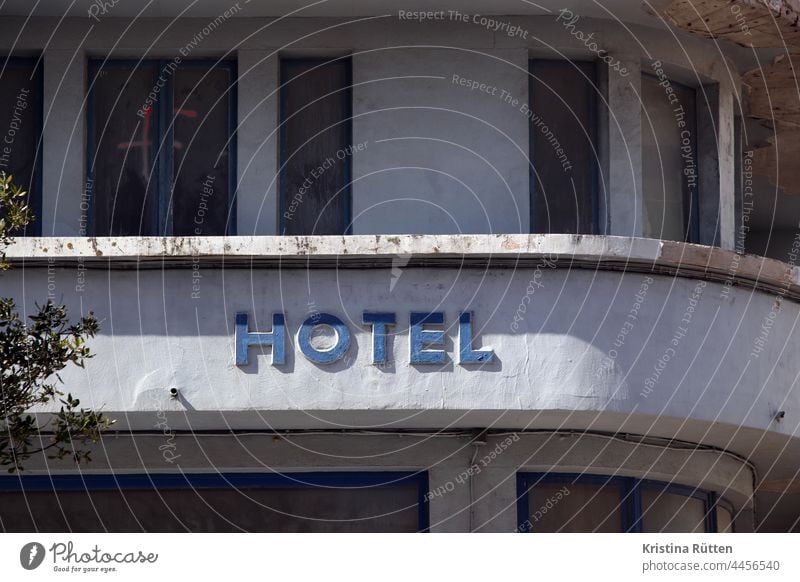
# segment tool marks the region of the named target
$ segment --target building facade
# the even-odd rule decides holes
[[[514,2],[422,3],[209,2],[51,4],[32,13],[26,2],[8,2],[0,11],[3,56],[2,115],[9,121],[1,167],[26,185],[37,219],[6,253],[14,268],[0,275],[2,290],[26,315],[46,299],[65,303],[73,316],[93,311],[102,329],[90,345],[95,358],[62,374],[65,389],[115,420],[85,466],[37,457],[21,476],[0,477],[0,523],[7,531],[707,531],[793,531],[800,520],[799,360],[800,272],[795,266],[799,214],[791,195],[752,167],[771,131],[749,115],[743,76],[777,51],[693,36],[635,2],[571,2],[567,7]]]

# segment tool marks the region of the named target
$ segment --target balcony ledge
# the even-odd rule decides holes
[[[653,239],[597,235],[535,234],[530,235],[508,234],[504,235],[398,235],[177,237],[52,237],[20,238],[6,250],[7,260],[17,267],[80,266],[87,269],[208,268],[391,268],[400,256],[405,267],[493,268],[522,268],[535,266],[545,260],[553,261],[557,267],[647,272],[713,281],[752,288],[800,301],[800,268],[788,263],[753,255],[744,255],[720,248]]]

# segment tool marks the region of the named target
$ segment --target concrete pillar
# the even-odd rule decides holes
[[[85,181],[85,133],[86,59],[82,50],[48,50],[43,55],[44,91],[43,106],[44,114],[43,163],[42,236],[60,235],[65,236],[78,235],[81,221],[81,198]]]
[[[700,87],[697,91],[697,140],[700,192],[699,204],[700,230],[698,243],[717,246],[732,250],[736,247],[736,159],[734,110],[734,95],[730,89],[717,83]]]
[[[734,532],[739,533],[751,533],[755,532],[755,515],[753,509],[741,509],[737,514],[734,523]]]
[[[600,222],[601,232],[605,234],[624,236],[642,236],[644,227],[642,187],[641,130],[641,66],[638,58],[615,55],[620,61],[620,70],[625,69],[626,76],[615,70],[601,69],[600,76],[601,88],[605,89],[607,104],[600,104],[600,125],[607,123],[607,129],[601,136],[605,143],[600,144],[605,158],[600,205],[601,217],[605,214],[606,222],[604,229],[602,217]]]
[[[464,479],[464,472],[469,461],[465,463],[439,463],[429,469],[429,491],[431,492],[429,504],[430,531],[434,533],[464,533],[469,532],[470,515],[470,489],[469,482]]]
[[[473,490],[473,531],[485,533],[510,533],[515,531],[517,527],[517,508],[516,471],[506,466],[498,465],[485,467],[476,478]]]
[[[278,56],[266,50],[239,50],[238,57],[237,165],[238,170],[237,199],[237,235],[277,235],[278,187],[277,171],[278,167],[278,139],[279,95],[277,91],[279,81]]]
[[[737,169],[735,136],[736,132],[734,114],[737,100],[731,90],[725,87],[721,87],[718,92],[718,161],[719,207],[719,231],[718,244],[723,248],[733,250],[736,245],[736,167]]]

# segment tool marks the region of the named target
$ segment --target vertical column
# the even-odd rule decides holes
[[[743,227],[743,206],[744,190],[743,161],[744,150],[743,145],[743,122],[740,116],[734,115],[734,123],[733,127],[734,135],[733,155],[734,155],[733,165],[734,169],[733,185],[734,191],[734,249],[740,253],[745,253],[745,240],[746,232]]]
[[[85,82],[86,60],[82,50],[45,50],[44,55],[44,105],[42,232],[43,236],[61,235],[66,236],[79,234],[82,215],[81,198],[85,181]]]
[[[755,516],[753,508],[743,509],[738,513],[734,523],[734,531],[737,533],[751,533],[755,532]]]
[[[437,464],[429,469],[429,509],[430,531],[436,533],[464,533],[469,532],[470,514],[470,506],[469,484],[465,479],[464,469],[468,461],[464,464],[446,463]]]
[[[496,462],[482,470],[475,479],[473,494],[474,503],[472,529],[477,532],[498,533],[511,533],[517,529],[517,507],[516,470],[504,463]],[[496,444],[491,439],[485,450],[489,451]]]
[[[278,71],[278,57],[271,50],[239,50],[238,57],[237,161],[237,235],[277,235],[278,184],[277,171],[277,156],[279,136],[278,119],[279,114]]]
[[[716,162],[716,175],[712,172],[711,178],[718,187],[717,191],[712,190],[712,209],[718,208],[719,221],[718,230],[712,240],[710,233],[701,241],[707,244],[715,244],[727,249],[733,250],[736,245],[736,165],[735,129],[734,116],[735,100],[731,89],[723,86],[716,86],[717,109],[716,128],[717,126],[716,147],[711,151],[717,151]]]
[[[644,227],[642,184],[641,131],[641,66],[638,58],[615,55],[620,61],[620,66],[613,69],[601,69],[601,85],[606,89],[607,106],[599,108],[601,112],[600,123],[607,127],[604,143],[605,170],[601,192],[600,211],[606,218],[605,230],[601,222],[601,231],[608,235],[629,236],[642,236]]]

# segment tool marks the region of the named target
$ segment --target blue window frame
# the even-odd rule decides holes
[[[34,216],[34,220],[20,234],[24,236],[40,236],[42,232],[42,170],[43,102],[43,66],[41,57],[17,57],[7,56],[2,58],[0,93],[0,123],[4,132],[0,137],[0,170],[15,177],[13,182],[28,192],[27,203]]]
[[[88,218],[89,232],[95,236],[122,235],[161,236],[214,236],[235,234],[236,140],[236,65],[234,61],[214,60],[163,60],[90,59],[87,107],[87,174],[94,191]]]
[[[717,506],[724,507],[734,516],[732,505],[715,493],[687,486],[634,478],[566,473],[537,473],[519,472],[517,476],[517,513],[518,531],[524,533],[536,531],[535,524],[531,522],[531,509],[542,504],[547,500],[536,499],[536,485],[589,485],[598,487],[615,487],[619,492],[620,532],[639,533],[643,531],[644,520],[642,498],[643,491],[678,495],[703,501],[705,532],[717,532]]]
[[[388,489],[411,486],[416,492],[417,532],[427,532],[429,528],[429,515],[426,497],[428,490],[428,475],[426,471],[410,472],[349,472],[258,473],[208,473],[168,474],[156,473],[122,474],[16,475],[0,477],[0,493],[75,492],[116,491],[120,492],[185,490],[194,491],[209,490],[330,489]]]

